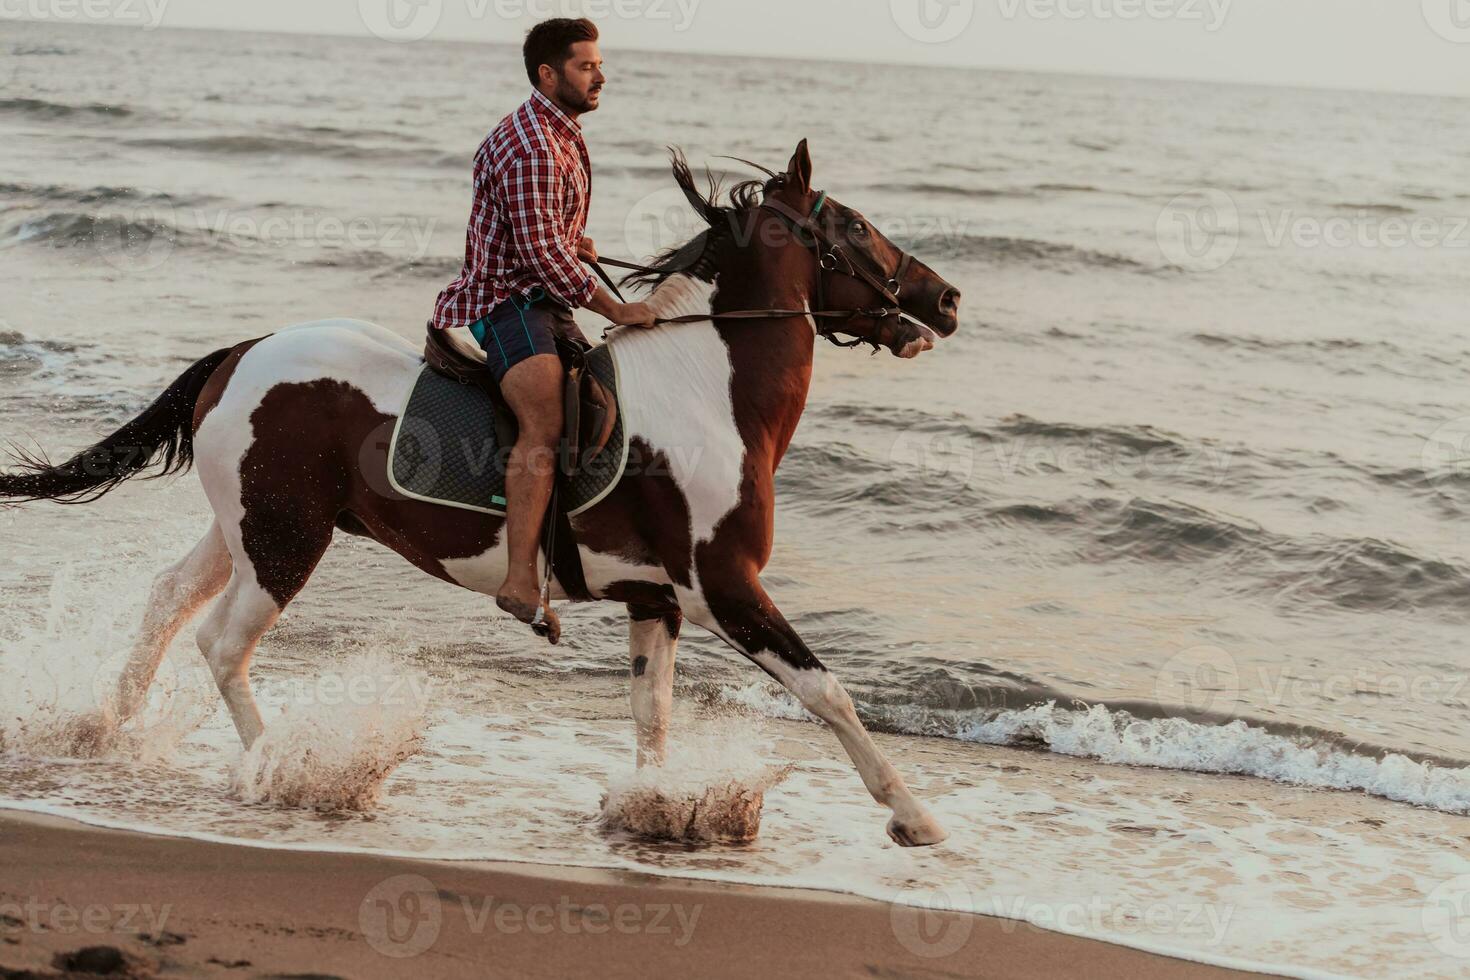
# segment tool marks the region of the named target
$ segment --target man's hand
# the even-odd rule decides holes
[[[577,248],[577,257],[583,261],[597,261],[598,255],[593,240],[589,237],[582,237]]]
[[[619,325],[634,326],[646,329],[656,326],[656,313],[647,303],[639,302],[617,305],[613,316],[609,317],[614,323]]]

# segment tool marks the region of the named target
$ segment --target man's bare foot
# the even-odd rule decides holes
[[[497,606],[520,621],[532,626],[534,632],[547,638],[553,646],[560,642],[560,620],[547,602],[544,606],[540,601],[539,591],[534,588],[527,592],[507,584],[501,588],[496,598]]]

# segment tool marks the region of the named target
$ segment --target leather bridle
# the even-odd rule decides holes
[[[812,316],[818,334],[836,346],[850,348],[867,342],[878,350],[877,342],[854,335],[850,341],[839,340],[835,334],[845,332],[840,324],[828,326],[829,321],[849,321],[860,318],[879,320],[892,316],[903,320],[899,296],[904,278],[913,260],[910,254],[901,250],[898,266],[891,275],[883,274],[877,261],[862,248],[834,240],[820,225],[817,220],[826,202],[826,191],[820,191],[810,212],[803,215],[779,200],[765,199],[758,207],[777,216],[797,233],[805,232],[810,238],[808,245],[817,256],[816,303],[812,310],[757,309],[682,315],[654,320],[658,325],[716,320]],[[882,306],[844,310],[825,310],[824,275],[835,272],[859,280],[874,290],[883,300]],[[620,302],[624,302],[622,294],[598,262],[635,271],[665,274],[685,270],[659,269],[614,259],[602,258],[590,263]],[[854,254],[861,260],[857,264],[853,260]],[[779,174],[774,182],[782,182]]]

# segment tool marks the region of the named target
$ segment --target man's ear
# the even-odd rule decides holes
[[[810,190],[812,166],[806,141],[804,137],[799,143],[788,165],[787,176],[799,192],[804,193]]]

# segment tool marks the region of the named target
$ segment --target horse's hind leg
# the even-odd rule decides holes
[[[331,542],[334,522],[323,505],[313,507],[303,499],[299,504],[287,499],[279,502],[251,501],[241,528],[225,533],[235,568],[227,588],[200,628],[196,637],[244,746],[248,749],[263,732],[263,723],[250,686],[249,668],[258,643],[304,586]]]
[[[119,679],[113,707],[118,723],[125,722],[139,710],[169,646],[179,631],[207,601],[219,594],[229,580],[231,568],[230,554],[218,524],[214,523],[189,555],[159,574],[154,582],[140,633]]]
[[[675,655],[683,616],[676,610],[665,611],[629,605],[631,689],[631,702],[637,740],[637,765],[641,768],[648,765],[662,765],[666,757],[666,743],[671,713]]]
[[[859,719],[847,691],[806,646],[757,583],[706,596],[703,602],[692,596],[681,596],[688,618],[711,630],[773,677],[834,731],[874,799],[894,813],[887,827],[889,836],[902,846],[936,844],[948,836],[926,807],[913,796],[903,779],[879,749]]]

